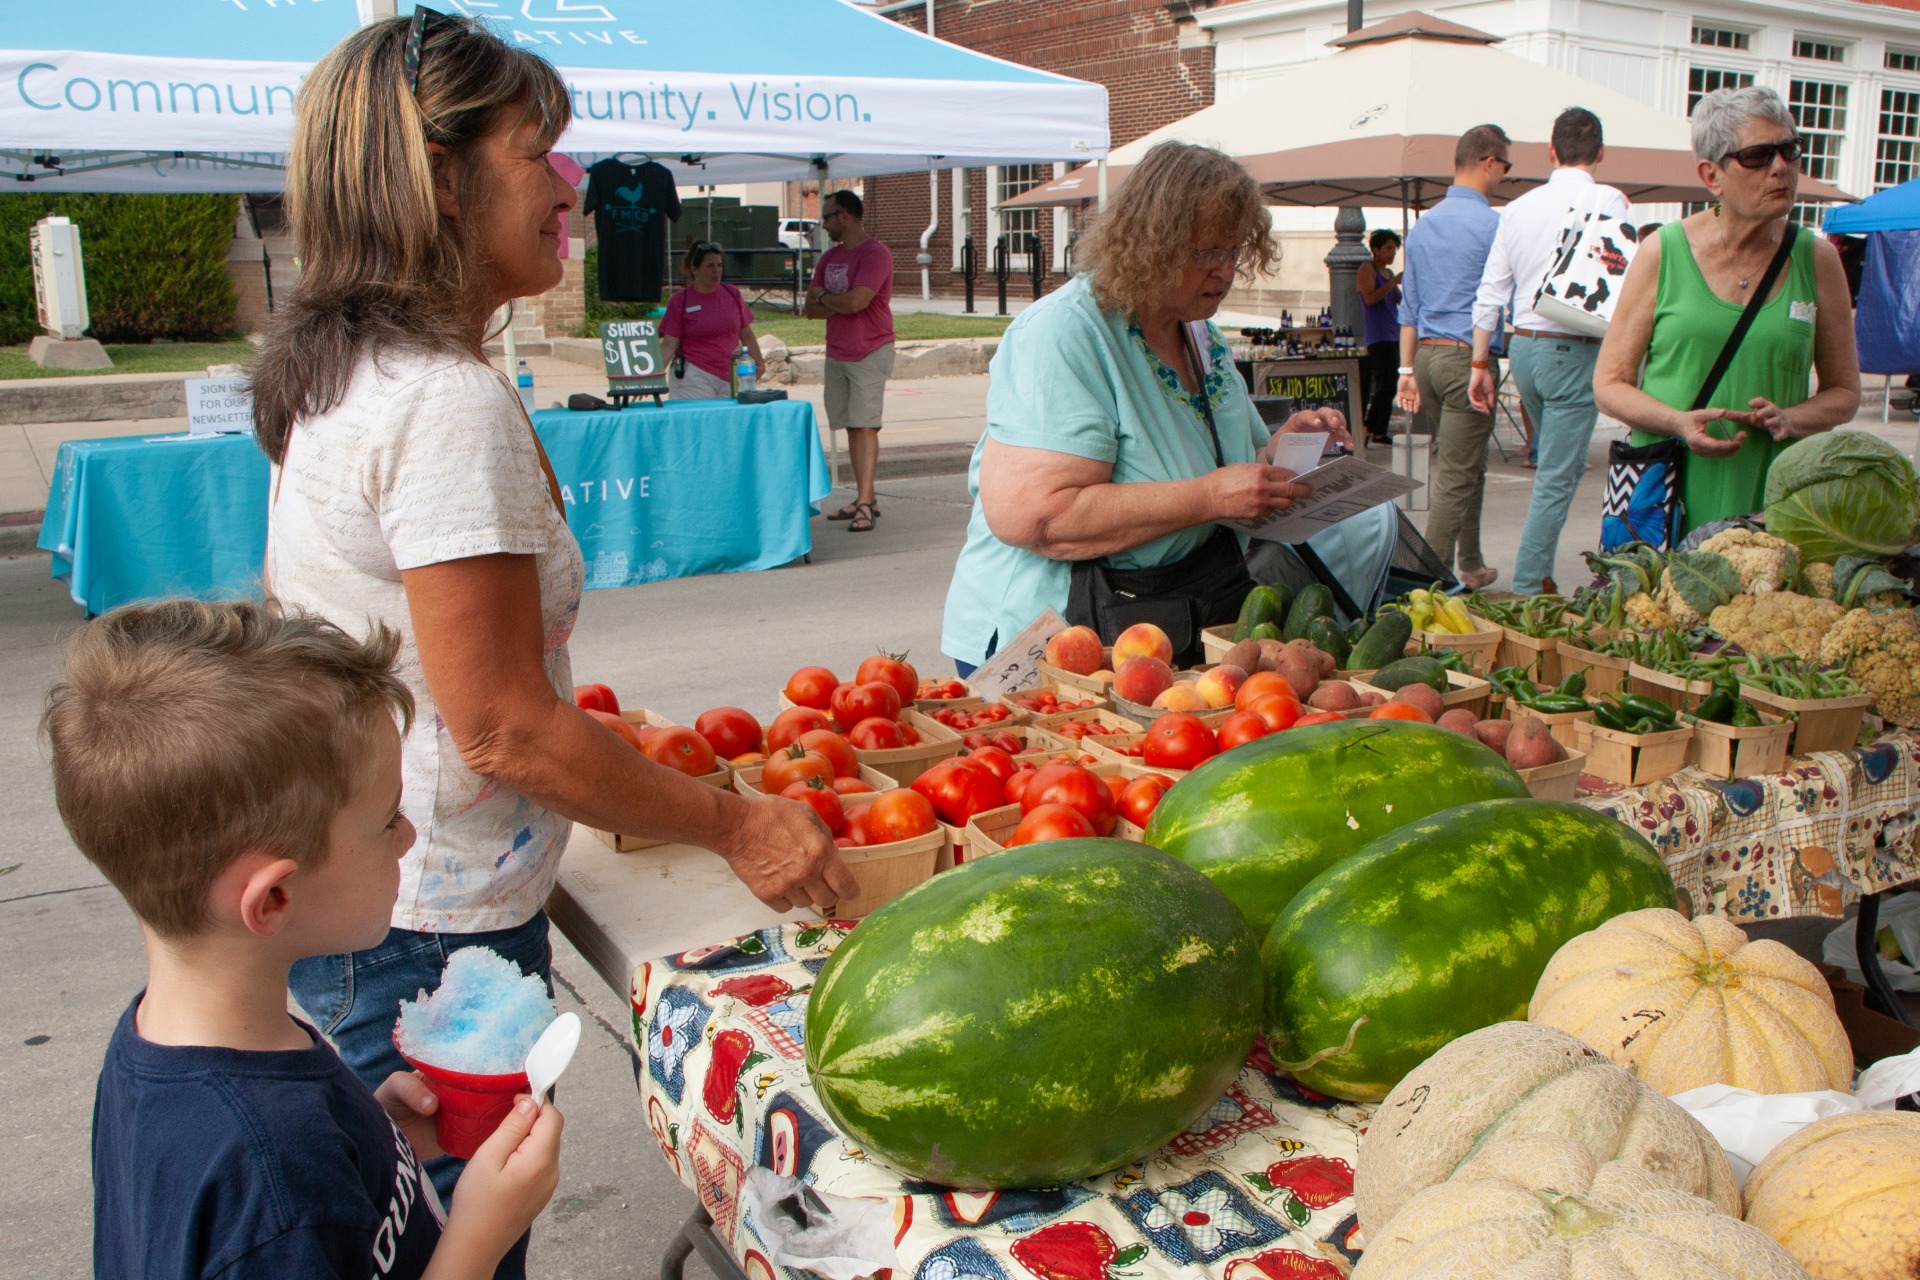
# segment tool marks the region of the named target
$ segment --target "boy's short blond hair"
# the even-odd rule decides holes
[[[320,617],[255,603],[172,600],[117,609],[85,625],[65,648],[65,680],[50,691],[41,727],[51,744],[55,796],[63,819],[78,848],[114,884],[140,919],[161,936],[184,939],[205,928],[210,885],[248,850],[272,850],[311,868],[325,856],[331,823],[348,801],[377,715],[412,723],[413,697],[392,671],[399,638],[382,624],[363,643]]]

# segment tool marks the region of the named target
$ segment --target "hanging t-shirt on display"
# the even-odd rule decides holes
[[[602,300],[658,303],[664,285],[669,223],[680,218],[681,205],[672,175],[666,167],[649,159],[634,165],[616,156],[599,161],[588,172],[588,186],[579,212],[594,215],[598,247],[598,289]]]

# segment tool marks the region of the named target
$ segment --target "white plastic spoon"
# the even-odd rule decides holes
[[[531,1093],[537,1104],[544,1104],[549,1091],[566,1069],[578,1046],[581,1033],[581,1024],[577,1014],[570,1011],[558,1015],[542,1034],[528,1053],[525,1068]]]

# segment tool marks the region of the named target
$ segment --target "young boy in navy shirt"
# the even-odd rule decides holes
[[[123,1015],[110,1041],[97,1088],[93,1137],[96,1277],[488,1277],[557,1186],[562,1116],[524,1096],[465,1168],[449,1218],[420,1164],[435,1155],[432,1090],[414,1073],[396,1073],[370,1094],[316,1031],[287,1013],[287,971],[298,958],[364,949],[383,939],[414,830],[401,811],[400,721],[411,720],[412,699],[391,671],[398,640],[382,626],[363,644],[323,620],[246,603],[169,602],[116,609],[76,633],[45,714],[58,806],[75,843],[122,894],[141,923],[149,958],[148,984]]]

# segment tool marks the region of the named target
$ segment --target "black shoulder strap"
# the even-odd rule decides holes
[[[1785,224],[1781,241],[1762,278],[1709,372],[1691,408],[1698,410],[1706,407],[1731,363],[1741,343],[1757,316],[1758,311],[1764,306],[1773,286],[1790,255],[1799,229],[1790,221]]]
[[[1191,325],[1183,322],[1181,328],[1194,375],[1198,384],[1198,400],[1201,412],[1209,431],[1217,466],[1225,467],[1224,455],[1211,406],[1207,388],[1208,365],[1202,360]]]

